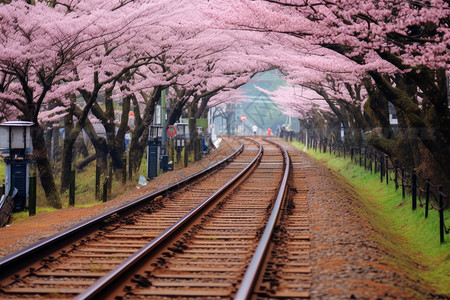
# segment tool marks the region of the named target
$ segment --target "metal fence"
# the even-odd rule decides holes
[[[285,132],[282,137],[287,141],[292,141],[296,139],[304,144],[308,149],[311,148],[316,151],[349,159],[373,174],[379,173],[380,178],[380,182],[386,182],[386,184],[394,184],[396,190],[402,188],[402,198],[405,199],[408,194],[411,198],[411,206],[413,211],[419,208],[425,209],[425,218],[428,218],[429,210],[435,210],[439,215],[439,223],[440,243],[444,243],[444,234],[450,234],[450,229],[445,223],[444,213],[446,204],[450,203],[447,195],[443,191],[443,186],[432,182],[428,179],[423,180],[425,184],[420,185],[415,169],[407,169],[399,165],[398,161],[390,161],[388,155],[368,145],[361,145],[357,146],[340,142],[333,143],[320,141],[314,137],[303,137],[294,132]]]

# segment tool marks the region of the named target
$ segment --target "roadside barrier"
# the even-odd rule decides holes
[[[443,191],[442,185],[432,183],[429,178],[425,180],[425,186],[421,186],[415,169],[412,170],[401,167],[397,161],[393,162],[389,159],[388,155],[368,145],[361,145],[357,147],[340,142],[333,143],[320,141],[314,137],[302,138],[296,134],[291,132],[285,136],[286,141],[292,141],[293,137],[304,144],[308,149],[311,148],[317,152],[333,154],[337,157],[342,157],[345,159],[349,156],[350,160],[367,170],[372,174],[379,173],[381,183],[385,181],[388,186],[390,182],[395,185],[395,189],[402,188],[402,198],[405,199],[408,191],[411,197],[411,206],[413,211],[419,208],[425,208],[425,218],[428,218],[429,210],[435,210],[439,215],[439,222],[440,244],[444,243],[444,235],[450,233],[450,228],[445,223],[444,213],[445,209],[445,203],[449,203],[449,197]],[[325,139],[328,141],[333,139]]]

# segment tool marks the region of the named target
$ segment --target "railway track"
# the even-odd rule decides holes
[[[259,276],[261,262],[265,259],[271,237],[279,217],[287,189],[287,182],[289,171],[289,159],[286,152],[275,145],[267,142],[263,142],[264,154],[259,160],[259,164],[251,167],[240,181],[233,186],[233,191],[222,195],[206,206],[198,210],[199,214],[191,216],[183,222],[185,226],[181,226],[168,230],[167,235],[153,240],[140,255],[117,268],[82,294],[77,299],[109,298],[120,299],[160,299],[166,297],[183,299],[187,298],[210,299],[229,299],[236,296],[240,300],[248,297],[240,290],[247,290],[250,295]],[[250,280],[244,279],[250,276]]]
[[[266,260],[256,286],[251,295],[253,299],[306,299],[310,298],[310,292],[313,281],[310,262],[310,250],[311,252],[309,225],[306,178],[307,174],[307,167],[297,153],[297,150],[290,146],[287,150],[290,155],[292,166],[292,178],[290,181],[290,188],[289,192],[283,213],[280,218],[280,222],[273,235],[269,254]]]
[[[67,230],[5,257],[0,260],[0,299],[17,299],[32,298],[44,296],[51,298],[72,298],[83,291],[90,285],[113,269],[185,214],[203,199],[207,197],[244,168],[243,162],[253,159],[258,151],[258,147],[254,142],[246,141],[230,156],[205,170],[142,198],[85,222]]]
[[[222,170],[211,172],[201,181],[178,192],[172,191],[152,196],[150,203],[126,216],[115,213],[103,219],[101,229],[81,238],[26,266],[16,258],[17,265],[23,266],[1,279],[0,299],[46,298],[71,299],[159,299],[163,298],[196,299],[265,299],[308,298],[312,280],[309,262],[309,238],[304,174],[295,168],[302,162],[294,161],[295,177],[288,186],[290,170],[289,154],[282,147],[265,140],[258,146],[252,141],[246,140],[243,152]]]

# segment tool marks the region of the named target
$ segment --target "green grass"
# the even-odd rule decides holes
[[[0,159],[0,184],[4,184],[5,176],[5,164],[3,159]]]
[[[75,201],[75,207],[89,207],[101,203],[99,200],[95,199],[95,162],[90,164],[81,171],[77,171],[75,182],[76,186]],[[138,174],[133,174],[133,182],[128,181],[124,186],[120,178],[119,180],[114,179],[112,185],[112,191],[110,199],[124,194],[128,191],[135,189],[140,175],[146,176],[146,158],[144,154]],[[48,206],[45,195],[38,176],[37,181],[36,202],[36,214],[43,212],[55,211],[55,209]],[[11,223],[17,222],[26,219],[28,216],[28,211],[12,213]],[[60,194],[63,208],[69,208],[69,192],[67,191],[61,195]],[[2,159],[0,162],[0,185],[5,176],[5,165]],[[58,188],[60,185],[60,172],[54,177]],[[101,178],[101,184],[103,182]]]
[[[17,222],[23,221],[29,217],[29,212],[27,211],[23,211],[21,212],[17,212],[12,214],[10,222],[10,224]],[[57,209],[49,207],[37,207],[36,210],[36,214],[47,212],[53,212],[57,210]]]
[[[400,187],[396,192],[394,184],[381,183],[379,173],[373,174],[353,162],[349,158],[345,159],[332,156],[328,153],[320,153],[308,148],[305,152],[339,174],[343,176],[350,185],[349,189],[356,193],[364,205],[357,209],[371,222],[380,235],[373,238],[386,247],[391,255],[389,259],[393,260],[401,269],[411,275],[414,280],[418,280],[426,287],[431,287],[436,294],[450,295],[450,235],[444,235],[445,242],[440,245],[439,230],[439,219],[438,212],[434,210],[429,211],[428,218],[424,219],[425,209],[418,206],[417,210],[412,211],[411,196],[407,194],[403,200]],[[445,223],[450,226],[450,213],[447,209],[445,213]],[[304,145],[297,142],[292,143],[297,147],[305,151]]]

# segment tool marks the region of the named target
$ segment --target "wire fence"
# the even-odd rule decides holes
[[[405,199],[408,194],[411,198],[411,206],[413,211],[422,207],[425,211],[425,218],[428,218],[429,211],[433,210],[437,212],[439,216],[439,223],[440,243],[444,243],[444,235],[450,233],[450,229],[445,223],[444,213],[445,209],[445,204],[448,203],[448,196],[443,191],[443,186],[438,184],[433,183],[428,179],[424,180],[424,184],[420,184],[415,169],[409,169],[401,167],[398,161],[390,161],[388,155],[368,145],[362,145],[356,146],[339,142],[332,143],[328,142],[321,142],[317,138],[301,136],[294,132],[285,132],[282,136],[285,140],[291,142],[296,139],[304,144],[309,149],[323,153],[328,153],[337,157],[350,158],[351,161],[373,174],[379,173],[381,183],[386,182],[387,185],[394,184],[396,190],[402,188],[402,198]]]

